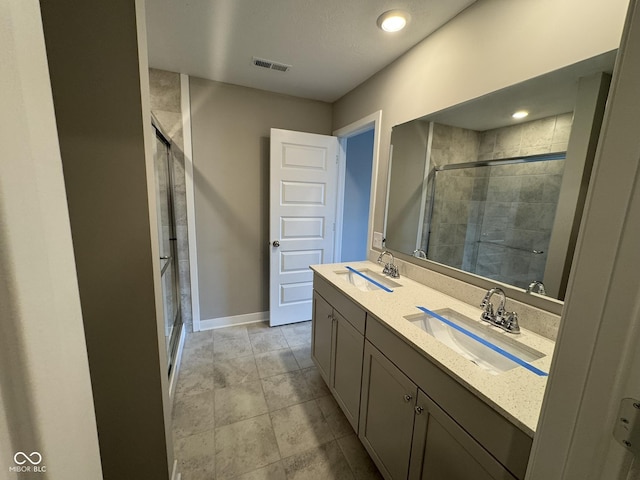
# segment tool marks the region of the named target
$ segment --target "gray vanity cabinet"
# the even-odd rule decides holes
[[[314,275],[312,358],[325,382],[370,455],[386,480],[522,480],[525,476],[532,439],[399,336],[379,320],[321,277]]]
[[[358,306],[323,280],[316,278],[314,282],[312,346],[312,357],[327,385],[356,433],[358,432],[364,341],[364,332],[366,313]]]
[[[362,368],[364,344],[364,336],[357,331],[340,313],[334,310],[333,343],[333,363],[334,367],[331,373],[331,380],[330,387],[336,399],[356,433],[358,432],[361,390]]]
[[[359,437],[386,480],[407,479],[408,477],[414,419],[414,410],[418,389],[416,385],[379,351],[371,343],[366,340],[364,356],[362,400]]]
[[[517,480],[514,476],[507,470],[448,415],[440,408],[422,391],[418,389],[418,395],[415,409],[416,413],[414,427],[409,480]]]
[[[326,383],[329,384],[331,365],[331,352],[332,340],[333,318],[333,307],[318,294],[314,291],[313,298],[312,346],[312,350],[311,355],[315,363]]]
[[[437,405],[410,379],[371,343],[366,340],[364,358],[360,428],[360,439],[383,475],[388,480],[517,480],[504,467],[446,413]]]

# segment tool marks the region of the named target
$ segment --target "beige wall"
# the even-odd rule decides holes
[[[149,180],[153,186],[153,161],[151,155],[151,133],[143,1],[116,0],[106,3],[94,0],[83,2],[65,1],[41,3],[45,37],[64,174],[97,423],[103,473],[105,477],[124,480],[145,478],[168,479],[171,465],[167,368],[159,293],[159,259],[155,218],[150,215]]]
[[[508,1],[502,0],[481,0],[463,12],[453,20],[388,67],[336,102],[333,111],[333,128],[337,129],[379,109],[383,110],[383,117],[377,197],[375,202],[374,229],[382,232],[391,127],[541,74],[614,49],[619,45],[628,0],[595,1],[569,0]]]
[[[40,13],[37,0],[9,0],[0,4],[0,64],[3,72],[0,78],[0,143],[4,151],[0,164],[0,298],[0,477],[7,480],[42,477],[73,480],[102,479],[98,441],[69,220]],[[40,453],[48,474],[34,474],[10,472],[17,451]]]
[[[269,311],[269,260],[269,145],[270,127],[324,134],[331,134],[331,108],[329,104],[196,78],[190,78],[195,197],[195,217],[198,252],[198,271],[201,320]]]

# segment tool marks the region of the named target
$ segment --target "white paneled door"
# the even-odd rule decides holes
[[[336,204],[338,143],[337,137],[276,129],[271,129],[270,154],[270,325],[274,326],[310,320],[312,312],[312,273],[308,266],[315,264],[328,263],[333,261]]]

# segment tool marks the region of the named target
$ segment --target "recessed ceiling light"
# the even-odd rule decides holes
[[[529,114],[529,112],[522,110],[520,111],[518,111],[512,114],[512,117],[515,119],[521,119],[527,117]]]
[[[408,13],[401,10],[392,10],[384,13],[378,17],[377,22],[378,27],[387,32],[396,32],[402,30],[408,23],[410,19],[410,15]]]

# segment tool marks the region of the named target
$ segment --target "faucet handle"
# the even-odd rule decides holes
[[[516,334],[520,334],[520,329],[518,319],[518,314],[515,312],[508,312],[501,322],[500,326],[505,330],[511,333]]]
[[[486,299],[482,302],[481,306],[483,309],[483,311],[481,315],[481,320],[488,322],[493,323],[495,322],[495,318],[493,304]]]
[[[400,276],[398,269],[398,266],[394,264],[390,266],[390,270],[389,273],[392,278],[399,278]]]
[[[492,309],[492,305],[489,301],[490,298],[492,294],[491,290],[489,290],[485,295],[480,305],[481,308],[486,309],[490,305]]]

